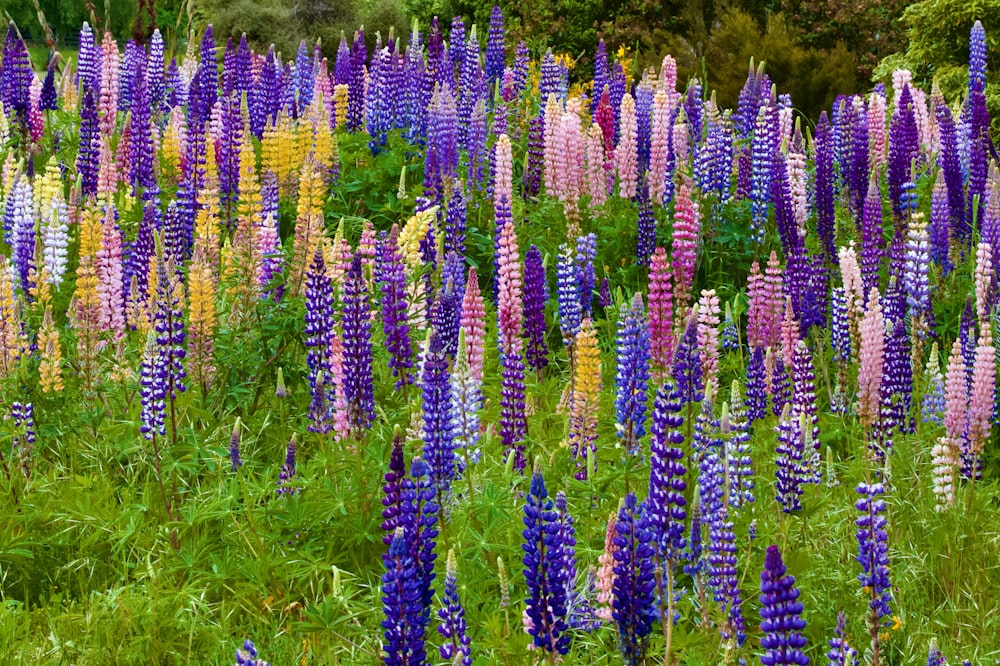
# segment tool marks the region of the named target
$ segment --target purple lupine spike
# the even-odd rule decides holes
[[[637,130],[636,138],[638,162],[638,174],[644,174],[648,171],[651,147],[653,100],[655,92],[653,81],[644,76],[635,89],[635,99]]]
[[[225,96],[233,95],[236,89],[235,79],[236,71],[236,50],[231,37],[228,37],[223,56],[222,77],[222,94]]]
[[[443,35],[438,17],[434,16],[431,21],[427,43],[427,61],[428,77],[426,83],[431,91],[435,85],[452,85],[452,69],[448,60]]]
[[[146,79],[147,83],[151,116],[159,117],[163,112],[166,93],[166,86],[164,72],[164,44],[162,36],[158,28],[153,31],[149,44],[149,51],[146,61]]]
[[[699,487],[703,519],[708,523],[708,582],[713,591],[713,598],[727,617],[720,629],[723,640],[736,640],[740,646],[745,639],[745,623],[742,613],[742,600],[739,590],[734,524],[729,518],[728,505],[725,499],[726,491],[726,463],[721,438],[713,435],[702,451],[700,466]],[[718,431],[717,422],[713,418],[712,429]]]
[[[375,52],[371,65],[368,89],[368,94],[365,106],[367,130],[371,138],[369,145],[373,156],[378,154],[386,145],[389,131],[393,125],[392,112],[397,102],[392,95],[391,82],[394,56],[387,47],[383,47]]]
[[[987,54],[986,35],[981,21],[977,20],[971,30],[969,45],[970,54],[969,59],[969,77],[968,88],[970,92],[985,92],[987,64]]]
[[[5,40],[3,52],[3,67],[0,71],[0,98],[5,108],[15,113],[23,121],[28,112],[30,99],[30,88],[33,77],[30,60],[27,49],[22,39],[18,36],[14,23],[10,22]]]
[[[833,360],[840,363],[850,362],[851,354],[851,341],[845,292],[843,287],[837,287],[832,290],[831,301],[832,316],[831,321],[831,344],[834,353]]]
[[[177,106],[185,106],[187,102],[187,88],[184,84],[177,66],[175,58],[172,58],[168,66],[164,81],[165,86],[164,113]]]
[[[202,36],[201,49],[201,58],[196,75],[198,96],[192,100],[190,109],[193,114],[193,122],[204,122],[210,119],[212,109],[217,101],[219,84],[217,52],[213,34],[213,27],[209,25]]]
[[[926,226],[922,220],[913,220],[910,225],[907,235],[904,280],[906,288],[908,311],[911,317],[923,317],[930,307],[929,271],[930,267],[930,244]]]
[[[850,167],[852,152],[851,132],[853,127],[853,106],[844,95],[838,95],[833,104],[831,116],[834,160],[836,167],[837,178],[834,189],[839,190],[845,184],[850,172]]]
[[[457,463],[454,441],[454,426],[449,368],[449,362],[438,331],[431,329],[424,358],[422,380],[423,442],[423,455],[430,469],[430,477],[435,490],[436,499],[439,506],[449,497],[452,482],[457,476]]]
[[[861,514],[855,523],[859,529],[856,534],[859,546],[858,562],[862,565],[862,573],[857,577],[869,598],[870,620],[877,630],[883,619],[891,616],[892,590],[889,578],[888,540],[886,512],[886,502],[878,496],[885,494],[884,484],[878,483],[860,483],[856,490],[860,497],[856,504],[856,508]]]
[[[526,199],[535,199],[541,190],[544,156],[544,119],[541,111],[530,119],[529,124],[527,154],[527,160],[523,175],[523,194]]]
[[[167,391],[166,376],[166,370],[163,366],[163,357],[158,353],[155,338],[155,333],[150,332],[143,352],[140,370],[140,384],[141,388],[140,397],[141,410],[140,414],[141,422],[140,432],[144,439],[151,440],[158,435],[165,436],[165,396]]]
[[[761,593],[759,597],[761,608],[761,630],[764,635],[761,639],[761,647],[766,651],[761,657],[761,663],[767,666],[789,665],[808,666],[810,661],[803,651],[807,642],[802,633],[807,623],[801,617],[803,606],[798,600],[800,593],[795,586],[795,577],[786,574],[787,570],[782,560],[780,551],[776,544],[768,547],[763,570],[761,574]]]
[[[216,144],[217,148],[216,157],[219,175],[220,205],[222,216],[229,230],[235,227],[234,212],[235,205],[239,197],[240,163],[240,152],[243,141],[243,122],[240,107],[240,101],[234,94],[220,100],[222,111],[222,129],[220,138]]]
[[[367,289],[361,269],[361,256],[356,252],[346,278],[343,300],[342,326],[345,364],[344,373],[345,396],[348,402],[348,413],[353,435],[360,440],[374,419],[374,387],[372,371],[371,315]]]
[[[5,203],[4,221],[5,241],[11,245],[13,262],[21,292],[25,297],[29,295],[29,277],[35,269],[34,259],[36,243],[34,205],[31,184],[27,175],[17,176]]]
[[[305,278],[305,345],[307,349],[307,366],[309,370],[308,380],[313,398],[310,408],[310,431],[323,433],[328,432],[332,426],[331,420],[333,407],[329,350],[333,338],[334,314],[333,286],[326,272],[326,268],[321,248],[317,247]]]
[[[460,77],[464,61],[467,53],[466,46],[467,37],[465,24],[461,16],[455,16],[451,22],[449,36],[449,52],[448,54],[452,64],[453,74],[453,87]]]
[[[434,327],[441,338],[441,343],[443,351],[447,356],[453,359],[457,353],[462,305],[462,300],[465,288],[464,277],[464,263],[461,257],[456,253],[452,252],[447,255],[442,271],[442,285],[434,311]]]
[[[891,413],[892,423],[898,426],[902,432],[912,432],[912,425],[907,422],[912,402],[913,376],[910,358],[910,339],[902,316],[890,319],[887,314],[886,319],[892,327],[886,337],[885,354],[885,372],[881,385],[881,391],[890,403],[889,409]],[[886,302],[890,299],[887,293]]]
[[[557,258],[557,298],[560,330],[565,344],[569,344],[576,336],[580,329],[583,317],[581,304],[578,289],[577,272],[575,264],[575,253],[571,247],[564,244],[560,248]]]
[[[771,201],[772,181],[772,171],[775,161],[774,156],[778,136],[776,110],[769,106],[762,106],[758,114],[751,144],[752,166],[751,189],[753,236],[757,242],[762,242],[768,215],[768,205]]]
[[[424,184],[426,195],[436,202],[441,202],[444,191],[444,183],[446,179],[454,179],[457,174],[459,154],[458,147],[458,122],[456,106],[450,87],[441,87],[436,87],[428,108],[428,121],[426,162]]]
[[[117,101],[117,110],[125,113],[132,107],[134,88],[136,82],[139,69],[145,67],[145,53],[141,46],[134,41],[130,39],[126,44],[123,56],[120,64],[119,85]]]
[[[155,254],[155,243],[154,234],[157,227],[156,210],[152,202],[147,202],[142,219],[140,222],[135,241],[131,244],[125,264],[124,285],[131,285],[132,278],[135,277],[138,293],[135,297],[144,301],[147,297],[150,266]]]
[[[444,590],[438,614],[439,622],[438,631],[446,641],[440,646],[439,651],[442,659],[447,663],[456,666],[472,666],[470,639],[467,634],[465,611],[459,598],[458,591],[455,554],[452,549],[448,555]]]
[[[42,87],[39,104],[39,109],[43,111],[53,111],[58,109],[58,99],[54,81],[56,65],[55,58],[50,58],[45,77]]]
[[[568,576],[564,546],[557,513],[546,489],[540,467],[536,465],[531,481],[524,508],[523,553],[523,571],[525,576],[528,594],[525,613],[528,620],[527,631],[532,636],[534,646],[552,655],[565,655],[569,651],[567,582]]]
[[[479,42],[474,25],[466,40],[466,53],[462,63],[456,101],[458,124],[458,139],[459,145],[468,150],[469,146],[470,123],[474,112],[479,101],[484,98],[485,88],[485,80],[480,59]]]
[[[882,200],[875,177],[870,181],[861,222],[861,267],[863,288],[866,294],[878,285],[878,273],[884,245],[882,211]]]
[[[100,166],[99,147],[100,143],[99,122],[95,95],[91,88],[84,88],[80,114],[81,122],[80,126],[79,147],[77,157],[76,166],[81,182],[81,194],[85,196],[96,195],[99,170]]]
[[[813,355],[804,341],[799,342],[794,351],[792,373],[793,379],[791,409],[790,416],[794,419],[800,419],[799,425],[806,430],[798,434],[807,442],[812,444],[811,450],[807,449],[802,452],[804,467],[813,474],[813,481],[819,483],[821,479],[819,425],[815,386],[815,373]]]
[[[648,318],[646,314],[641,292],[636,292],[630,305],[623,302],[619,316],[617,342],[616,400],[615,405],[617,420],[616,429],[628,454],[637,455],[639,451],[639,441],[645,434],[646,413],[648,405],[648,385],[650,374],[651,338]]]
[[[791,194],[786,162],[784,154],[779,150],[772,154],[772,164],[769,172],[770,184],[770,200],[774,203],[775,215],[775,222],[780,238],[782,250],[786,256],[801,249],[804,239],[799,235],[791,198]]]
[[[834,636],[829,641],[830,650],[826,655],[828,659],[828,666],[857,666],[858,662],[857,652],[850,645],[847,640],[846,619],[846,615],[842,610],[838,614],[838,621]]]
[[[155,150],[152,125],[150,114],[151,106],[150,95],[143,66],[140,65],[137,75],[136,87],[133,92],[134,100],[130,117],[131,129],[131,179],[135,194],[141,190],[143,200],[149,200],[157,194],[159,190],[154,172],[154,157]]]
[[[84,22],[79,34],[79,47],[78,64],[76,78],[81,84],[81,92],[90,88],[94,93],[98,93],[99,83],[101,53],[95,43],[94,34],[88,23]]]
[[[280,78],[278,90],[275,99],[279,100],[278,105],[278,111],[282,111],[293,119],[297,119],[297,112],[295,96],[295,81],[291,64],[287,61],[279,71]]]
[[[459,181],[453,185],[451,195],[448,202],[445,218],[444,239],[443,249],[446,254],[454,252],[460,256],[465,256],[466,250],[466,236],[467,202],[463,186]]]
[[[252,85],[253,74],[252,55],[247,42],[246,34],[242,33],[236,50],[236,54],[234,64],[234,89],[241,97],[243,93],[248,93]]]
[[[862,102],[854,106],[853,125],[851,132],[852,147],[851,152],[851,161],[848,184],[850,195],[851,207],[856,219],[862,214],[869,180],[869,135],[867,110]]]
[[[749,68],[748,76],[738,96],[736,110],[734,118],[738,139],[748,139],[752,135],[761,104],[759,93],[759,87],[752,59]]]
[[[767,409],[766,373],[763,350],[760,346],[755,346],[750,356],[747,371],[747,401],[748,418],[751,424],[756,421],[765,418]]]
[[[685,481],[684,452],[680,447],[684,440],[684,436],[680,429],[684,422],[680,397],[669,382],[658,389],[654,403],[651,428],[649,493],[646,502],[646,512],[656,556],[663,567],[675,569],[685,546],[684,523],[686,518]],[[667,602],[661,595],[661,618],[673,623],[673,619],[664,615]]]
[[[562,88],[559,68],[551,49],[548,49],[546,53],[543,57],[540,66],[540,78],[539,87],[540,99],[547,100],[550,94],[554,94],[558,102],[565,101],[567,91]]]
[[[296,473],[296,437],[294,432],[287,446],[285,460],[279,472],[277,484],[277,493],[279,496],[284,495],[292,495],[297,494],[298,489],[292,485],[292,480]]]
[[[644,663],[649,636],[656,614],[654,603],[653,547],[650,542],[652,537],[644,505],[639,505],[634,493],[628,493],[619,511],[615,527],[614,543],[617,547],[615,553],[612,614],[617,628],[619,650],[628,666],[637,666]]]
[[[295,62],[295,78],[297,97],[297,104],[300,116],[312,102],[315,79],[312,54],[304,39],[301,39]]]
[[[436,558],[434,539],[439,535],[436,526],[441,507],[434,501],[435,493],[428,464],[421,457],[415,457],[412,462],[409,477],[403,479],[401,492],[402,510],[400,521],[406,536],[406,544],[420,574],[420,594],[422,609],[422,626],[429,624],[430,608],[433,596],[434,562]]]
[[[739,388],[738,382],[734,381],[732,385],[729,418],[729,438],[726,445],[729,497],[730,506],[741,511],[747,504],[755,502],[754,490],[755,486],[753,479],[754,473],[750,447],[751,434],[750,429],[751,425],[747,417],[747,412]]]
[[[583,318],[589,317],[592,312],[593,293],[596,286],[596,277],[594,267],[594,261],[596,257],[596,250],[597,238],[595,232],[577,237],[576,251],[578,290]]]
[[[385,545],[391,545],[397,528],[401,527],[402,505],[402,483],[406,475],[402,435],[396,431],[393,436],[389,465],[384,477],[382,504],[384,508],[380,514],[383,520],[381,526],[384,533],[382,540]]]
[[[494,5],[490,17],[488,37],[485,58],[485,74],[488,84],[488,89],[491,91],[498,80],[502,77],[504,69],[505,40],[504,17],[499,5]]]
[[[351,77],[351,49],[347,42],[345,35],[342,33],[338,47],[333,72],[334,83],[338,85],[349,85]]]
[[[904,86],[890,122],[889,145],[888,184],[894,217],[899,218],[904,214],[901,207],[901,197],[903,184],[912,179],[911,168],[919,153],[919,138],[913,108],[913,100],[909,84]]]
[[[385,638],[383,649],[385,653],[385,663],[400,666],[413,663],[425,663],[426,651],[423,635],[423,627],[418,624],[422,611],[419,601],[421,583],[416,566],[408,550],[405,539],[405,531],[400,527],[394,532],[388,552],[384,557],[385,571],[382,577],[383,626]]]
[[[775,367],[772,380],[771,392],[772,404],[772,413],[776,416],[780,416],[785,406],[791,400],[791,379],[782,354],[778,354],[775,363]]]
[[[363,29],[358,30],[355,34],[348,61],[348,78],[346,82],[349,87],[346,127],[348,131],[356,131],[360,129],[364,120],[364,67],[368,57],[367,48],[364,37]]]
[[[514,97],[518,97],[525,89],[527,83],[530,63],[530,53],[524,40],[521,40],[518,44],[515,56],[515,60],[512,72],[513,78],[512,99],[507,101],[512,101]]]
[[[609,100],[611,108],[614,112],[614,135],[615,143],[617,143],[620,129],[620,112],[622,100],[626,92],[627,80],[621,62],[616,61],[608,84]]]
[[[467,153],[467,167],[468,183],[478,191],[482,191],[488,180],[487,168],[492,151],[487,150],[487,136],[488,130],[485,103],[485,99],[479,99],[475,105],[469,120],[465,146]]]
[[[815,195],[817,215],[817,232],[824,252],[828,261],[832,261],[837,255],[835,243],[833,149],[831,128],[825,110],[821,115],[816,129],[815,146],[815,163],[816,167],[815,184]]]
[[[701,353],[698,345],[697,332],[697,322],[695,317],[689,316],[685,331],[681,338],[674,355],[674,362],[672,373],[682,403],[687,405],[700,403],[704,397]]]
[[[601,38],[596,49],[594,58],[593,93],[591,97],[590,108],[592,116],[596,111],[597,106],[600,97],[600,93],[609,82],[610,77],[609,60],[605,42]]]
[[[636,249],[636,262],[638,266],[649,267],[650,259],[654,250],[655,242],[656,222],[649,194],[649,189],[644,177],[642,186],[640,189],[638,203],[638,219]]]
[[[545,315],[545,307],[548,300],[548,287],[545,268],[541,252],[533,244],[525,255],[525,271],[524,276],[525,286],[523,296],[524,319],[523,326],[526,339],[525,358],[532,369],[539,371],[548,365],[548,351],[545,339],[546,328]]]
[[[603,276],[598,292],[598,302],[601,308],[605,310],[611,307],[612,302],[611,297],[610,282],[607,276]]]

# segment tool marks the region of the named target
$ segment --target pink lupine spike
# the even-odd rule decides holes
[[[991,425],[996,385],[996,351],[992,344],[988,327],[980,337],[975,357],[968,411],[968,453],[974,461],[980,456],[986,443],[990,437]],[[971,468],[975,469],[976,465],[973,461]]]
[[[113,135],[116,122],[116,116],[118,104],[117,100],[119,84],[119,76],[120,64],[118,47],[109,30],[103,36],[100,82],[100,94],[98,102],[98,111],[99,125],[101,136],[108,137]]]
[[[626,93],[621,101],[619,139],[615,151],[617,169],[619,181],[619,193],[621,198],[634,199],[636,195],[638,179],[637,126],[635,102],[631,94]]]
[[[887,165],[886,102],[884,96],[874,92],[869,96],[867,114],[870,149],[870,165],[873,170],[880,170]]]
[[[664,91],[658,91],[654,97],[653,106],[649,173],[648,177],[649,195],[652,201],[658,205],[663,205],[663,198],[666,188],[667,168],[669,145],[672,129],[671,122],[671,107],[668,93]]]
[[[676,163],[679,166],[686,165],[688,158],[688,128],[682,117],[678,116],[673,127],[672,132],[673,147]]]
[[[673,275],[665,249],[659,246],[652,255],[649,282],[649,291],[648,295],[651,339],[651,356],[661,382],[669,376],[672,366],[674,345],[673,322]]]
[[[946,436],[951,446],[957,449],[961,448],[966,434],[968,418],[967,409],[969,400],[968,374],[963,353],[962,342],[960,338],[956,338],[953,344],[946,371],[945,386],[945,402],[944,423]]]
[[[543,139],[544,144],[543,177],[546,192],[550,197],[558,198],[557,158],[559,142],[559,127],[561,123],[561,110],[554,94],[550,94],[545,107]]]
[[[493,190],[494,202],[499,201],[500,196],[505,196],[508,201],[513,201],[512,168],[512,153],[511,144],[508,137],[505,133],[498,136],[495,147],[494,185]]]
[[[510,345],[516,351],[520,352],[523,314],[521,266],[516,234],[510,221],[502,227],[498,250],[498,271],[500,287],[498,291],[498,318],[500,333],[505,346]]]
[[[750,348],[766,346],[767,320],[769,304],[763,275],[758,261],[753,261],[747,284],[747,290],[749,301],[747,316],[747,341]]]
[[[592,124],[587,135],[587,148],[586,146],[588,191],[590,198],[590,208],[594,209],[603,206],[607,198],[607,181],[605,169],[605,158],[602,132],[600,127],[596,124]]]
[[[348,407],[345,391],[344,352],[342,338],[334,332],[331,339],[329,354],[329,370],[332,376],[335,394],[333,408],[333,429],[336,441],[345,441],[348,437],[350,430]]]
[[[857,412],[862,423],[867,430],[879,416],[880,392],[884,364],[885,322],[877,288],[872,288],[866,311],[860,325],[861,340],[860,361],[858,379],[858,393]]]
[[[567,218],[574,219],[578,216],[578,204],[583,185],[583,162],[585,154],[585,146],[582,135],[581,121],[579,113],[579,98],[567,103],[567,110],[562,115],[559,128],[557,162],[556,161],[559,198],[563,201]]]
[[[99,302],[99,323],[101,330],[110,331],[116,340],[122,337],[125,331],[121,234],[115,221],[114,208],[108,205],[102,227],[101,245],[96,254],[97,291]]]
[[[783,271],[775,251],[772,251],[765,271],[764,282],[766,294],[766,302],[768,303],[765,329],[766,333],[766,344],[771,347],[777,347],[781,339],[781,322],[784,316],[785,306]]]
[[[792,306],[791,297],[786,297],[783,319],[782,317],[780,330],[781,334],[781,344],[782,358],[785,364],[785,367],[791,370],[794,364],[794,353],[799,341],[799,324],[795,316]]]
[[[461,326],[464,335],[467,351],[470,374],[478,383],[482,383],[485,342],[485,317],[484,302],[479,287],[477,273],[475,267],[470,267],[466,284],[466,289],[463,299],[462,307]]]
[[[675,202],[674,224],[672,244],[672,263],[676,272],[675,297],[678,309],[684,310],[688,306],[697,258],[696,252],[700,231],[699,204],[692,199],[689,184],[684,181],[678,189]]]
[[[719,301],[716,290],[701,290],[697,311],[697,330],[698,346],[702,354],[702,365],[704,381],[706,385],[714,381],[718,372],[719,340],[720,308]]]
[[[978,243],[976,254],[975,280],[976,312],[980,331],[988,331],[991,326],[989,319],[989,312],[991,297],[991,291],[994,275],[992,249],[989,243]]]

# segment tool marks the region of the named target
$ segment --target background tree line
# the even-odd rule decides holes
[[[794,0],[555,0],[533,3],[498,0],[505,14],[509,34],[523,37],[536,52],[549,48],[575,59],[574,78],[590,79],[594,47],[602,37],[612,52],[623,44],[633,52],[635,68],[658,64],[668,52],[677,59],[681,81],[693,75],[707,80],[706,89],[716,89],[720,104],[734,106],[751,57],[766,61],[766,70],[782,92],[790,92],[795,107],[812,119],[832,103],[836,91],[865,89],[874,79],[888,81],[894,68],[907,67],[925,85],[936,78],[947,96],[958,95],[965,85],[969,29],[977,17],[985,24],[992,56],[1000,29],[1000,0]],[[4,9],[28,37],[40,43],[45,37],[37,15],[41,10],[57,42],[72,47],[80,24],[87,19],[119,36],[148,34],[156,24],[175,48],[189,32],[212,23],[219,41],[245,33],[258,50],[273,42],[285,55],[294,53],[300,39],[322,39],[324,51],[332,57],[343,33],[350,37],[362,23],[372,44],[377,32],[407,32],[414,18],[426,26],[432,16],[439,16],[445,29],[456,14],[479,25],[480,38],[484,38],[494,0],[139,0],[8,0]],[[996,117],[998,95],[992,85],[987,94]]]

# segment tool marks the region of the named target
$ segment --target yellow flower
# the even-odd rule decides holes
[[[898,631],[902,625],[902,621],[898,615],[893,615],[893,623],[891,627],[892,631]]]

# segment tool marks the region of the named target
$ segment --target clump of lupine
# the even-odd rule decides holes
[[[95,434],[105,413],[149,446],[175,549],[198,533],[176,535],[202,479],[191,440],[218,419],[229,438],[221,467],[241,484],[256,477],[264,457],[249,424],[279,432],[285,453],[267,451],[270,510],[293,512],[341,470],[330,467],[333,449],[381,470],[382,490],[381,652],[386,663],[420,664],[436,649],[445,662],[471,664],[484,633],[480,605],[464,604],[456,569],[472,539],[463,519],[487,489],[523,501],[523,575],[501,585],[522,597],[527,641],[551,661],[571,654],[585,631],[614,631],[625,663],[672,657],[676,623],[721,641],[722,660],[748,659],[760,645],[762,664],[808,664],[802,603],[776,547],[761,553],[754,534],[759,520],[789,535],[836,498],[840,517],[851,503],[832,489],[822,504],[820,445],[828,444],[827,489],[839,459],[866,459],[871,476],[857,487],[857,559],[867,607],[809,622],[831,634],[829,663],[854,663],[847,628],[866,621],[876,664],[888,653],[884,628],[894,626],[888,519],[900,494],[891,474],[896,447],[907,443],[945,521],[964,492],[972,508],[989,474],[997,394],[994,336],[1000,232],[1000,170],[991,166],[984,30],[972,28],[968,93],[960,107],[920,87],[911,72],[895,72],[892,89],[839,98],[810,135],[761,68],[752,67],[735,110],[724,110],[696,79],[681,94],[674,59],[640,73],[599,45],[592,86],[569,85],[571,61],[550,51],[537,63],[522,43],[513,54],[501,9],[494,7],[486,36],[457,17],[446,38],[439,23],[371,45],[360,30],[330,61],[303,42],[295,58],[192,34],[186,56],[167,64],[161,34],[124,46],[84,25],[76,67],[49,65],[41,81],[14,26],[8,28],[0,69],[0,209],[4,226],[0,270],[0,363],[3,469],[15,503],[23,501],[57,437],[58,400],[78,401]],[[722,223],[739,227],[750,265],[711,266]],[[390,162],[398,183],[384,207],[377,190],[351,210],[361,175]],[[745,575],[763,556],[759,631],[746,625],[756,608]],[[599,558],[591,532],[609,504],[615,508]],[[249,372],[233,363],[240,350],[262,356]],[[429,630],[437,580],[440,594],[438,636]],[[263,423],[254,414],[271,399],[279,406]],[[259,663],[249,640],[236,661]],[[390,431],[396,431],[387,462],[378,456]],[[551,498],[539,468],[549,462]]]

